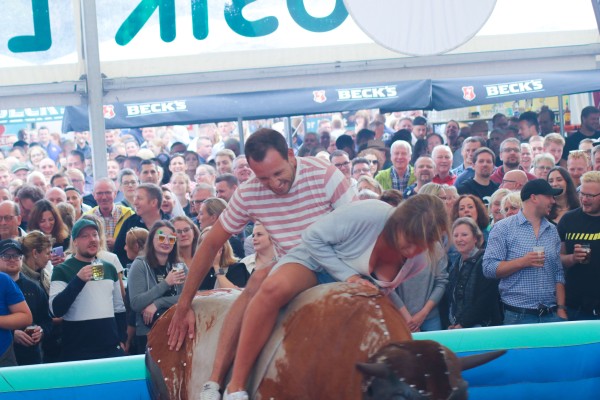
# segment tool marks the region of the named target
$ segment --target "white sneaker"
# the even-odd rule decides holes
[[[249,400],[249,397],[247,392],[245,391],[241,391],[232,393],[228,393],[227,389],[224,394],[224,399],[222,400]]]
[[[221,400],[221,395],[219,391],[220,389],[220,385],[213,381],[207,381],[203,386],[199,396],[199,400]]]

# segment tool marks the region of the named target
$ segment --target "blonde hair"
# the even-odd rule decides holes
[[[511,192],[504,197],[501,202],[501,212],[505,215],[506,215],[505,208],[507,205],[507,203],[511,205],[518,206],[520,209],[522,206],[522,201],[520,196],[520,192]]]
[[[38,230],[34,230],[19,239],[22,246],[23,252],[26,258],[31,255],[34,249],[40,253],[52,246],[52,238],[49,236]]]
[[[580,179],[581,183],[600,183],[600,171],[588,171],[582,175]]]
[[[549,146],[551,144],[556,144],[564,147],[565,143],[565,141],[563,137],[559,134],[555,133],[552,133],[545,136],[543,143],[543,147],[545,148]]]
[[[576,159],[583,159],[588,167],[592,167],[591,159],[587,152],[584,150],[574,150],[569,152],[567,163],[569,160]]]
[[[127,231],[125,240],[126,246],[130,249],[134,248],[134,246],[138,246],[138,255],[144,251],[147,239],[149,233],[146,229],[139,227],[132,227]]]

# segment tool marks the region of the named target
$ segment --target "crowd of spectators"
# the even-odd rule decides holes
[[[600,111],[592,106],[582,110],[580,129],[567,137],[540,128],[553,111],[525,112],[518,119],[496,114],[489,125],[482,120],[469,125],[450,120],[438,134],[422,115],[414,118],[378,115],[363,111],[355,113],[355,129],[345,131],[342,121],[322,119],[316,132],[303,133],[298,124],[291,151],[298,157],[318,157],[335,166],[354,189],[358,200],[377,199],[396,206],[409,197],[428,194],[441,198],[453,231],[439,244],[438,259],[431,260],[430,267],[393,291],[392,298],[413,331],[463,328],[492,325],[600,318],[600,146],[594,146],[600,135]],[[21,135],[0,161],[0,271],[6,272],[21,289],[32,314],[34,334],[26,334],[23,326],[0,326],[0,330],[12,330],[16,362],[22,364],[114,356],[143,352],[145,337],[156,317],[177,301],[185,274],[204,235],[212,228],[238,188],[254,175],[250,165],[240,150],[237,128],[232,123],[202,124],[194,138],[176,128],[146,128],[128,131],[106,130],[108,176],[94,180],[89,132],[77,132],[66,142],[45,127]],[[226,242],[199,288],[244,287],[255,264],[262,265],[278,257],[266,229],[256,220]],[[90,264],[103,264],[105,278],[98,283]],[[22,313],[22,298],[15,294],[10,312]],[[103,341],[82,340],[84,334],[103,331]]]

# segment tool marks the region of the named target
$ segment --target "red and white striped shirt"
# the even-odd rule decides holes
[[[260,221],[268,232],[279,254],[283,255],[300,243],[302,232],[321,216],[355,199],[355,189],[350,186],[349,182],[337,168],[323,160],[312,157],[298,157],[295,179],[289,192],[284,195],[278,195],[263,185],[255,176],[238,187],[229,202],[227,207],[220,216],[220,221],[225,230],[231,234],[235,234],[241,231],[249,221]]]

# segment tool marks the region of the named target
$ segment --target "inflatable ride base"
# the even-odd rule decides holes
[[[414,334],[414,339],[429,339],[438,341],[462,356],[498,349],[508,349],[507,354],[483,366],[464,372],[463,376],[469,382],[469,396],[471,400],[518,399],[598,399],[600,391],[600,321],[584,321],[547,324],[468,329]],[[145,380],[144,356],[132,356],[123,358],[8,368],[0,369],[0,400],[23,400],[36,399],[51,400],[78,399],[91,400],[150,399]]]

